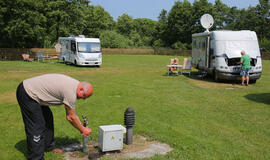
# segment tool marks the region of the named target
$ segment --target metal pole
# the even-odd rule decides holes
[[[83,152],[87,152],[88,147],[87,144],[87,137],[84,137],[84,135],[82,141],[83,145],[83,149],[82,147],[83,151]],[[88,121],[86,117],[82,115],[83,121],[83,126],[86,127],[88,126]]]
[[[133,143],[133,127],[127,127],[126,138],[126,144],[129,145]]]

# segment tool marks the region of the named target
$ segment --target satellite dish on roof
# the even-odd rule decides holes
[[[213,17],[209,14],[205,14],[200,18],[200,22],[202,26],[202,27],[206,29],[206,32],[209,32],[209,28],[211,28],[213,26],[214,22],[214,21]]]

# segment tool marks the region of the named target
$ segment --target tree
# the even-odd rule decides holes
[[[104,10],[105,9],[100,6],[95,7],[93,6],[89,6],[87,11],[85,12],[86,16],[86,25],[84,29],[83,30],[83,34],[89,37],[99,37],[102,31],[107,30],[111,30],[114,28],[115,24],[115,23],[109,13]]]
[[[225,4],[221,2],[223,1],[219,0],[216,0],[214,5],[213,7],[213,11],[212,13],[215,18],[215,22],[214,23],[216,27],[216,29],[223,29],[226,24],[226,22],[225,24],[227,17],[228,19],[229,7]]]
[[[139,19],[134,19],[134,31],[131,32],[132,35],[134,35],[129,37],[134,37],[135,31],[140,37],[141,45],[137,45],[137,47],[142,46],[151,46],[153,42],[153,38],[156,32],[157,22],[153,20],[145,18],[137,18]]]
[[[107,30],[108,31],[103,31],[100,36],[101,42],[102,47],[107,48],[130,48],[128,47],[132,46],[132,44],[133,42],[124,36],[120,34],[115,31],[111,31]]]
[[[117,20],[117,23],[116,28],[119,33],[123,35],[128,36],[131,32],[132,31],[135,29],[135,25],[132,17],[127,14],[122,14],[124,15],[119,16]]]
[[[167,31],[168,33],[168,15],[167,10],[165,10],[163,9],[160,14],[158,18],[158,23],[156,29],[156,34],[155,32],[153,36],[154,40],[153,47],[156,48],[165,47],[165,42],[169,39],[168,35]]]
[[[189,1],[185,0],[183,2],[177,1],[175,3],[168,15],[168,26],[167,30],[168,36],[166,41],[165,41],[167,46],[169,46],[169,47],[176,42],[179,41],[183,43],[190,43],[191,41],[191,26],[193,25],[192,12],[192,7]]]
[[[49,43],[52,43],[57,41],[59,36],[67,36],[70,34],[69,23],[69,14],[67,9],[66,11],[66,7],[70,4],[65,0],[59,0],[55,1],[49,1],[46,3],[45,12],[47,19],[47,37],[46,35],[44,42],[49,41]]]
[[[191,17],[192,21],[190,25],[191,29],[191,34],[196,33],[203,32],[205,30],[200,24],[200,20],[201,16],[207,13],[213,16],[214,16],[214,20],[216,18],[214,12],[214,8],[212,4],[207,1],[209,0],[195,0],[191,9],[192,10]],[[215,22],[211,30],[215,30],[216,28],[216,24]],[[192,41],[187,42],[189,43]],[[191,40],[191,36],[190,39]]]
[[[0,1],[1,8],[0,13],[1,21],[0,25],[1,29],[1,47],[37,47],[42,45],[44,37],[46,33],[45,25],[46,27],[46,18],[42,12],[39,12],[44,9],[44,4],[42,0],[37,1],[33,0],[23,0],[5,1]]]

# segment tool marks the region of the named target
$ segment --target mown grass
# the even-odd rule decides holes
[[[97,132],[100,125],[123,124],[123,113],[127,107],[132,107],[136,113],[136,124],[134,128],[134,133],[146,136],[150,139],[168,143],[175,150],[164,156],[156,156],[151,159],[210,159],[265,160],[270,159],[270,86],[270,61],[263,61],[263,74],[260,80],[248,87],[243,87],[237,84],[227,83],[214,83],[208,78],[202,80],[197,78],[195,74],[190,77],[184,75],[166,76],[166,65],[173,56],[141,55],[104,55],[102,68],[88,67],[77,67],[60,63],[55,61],[42,63],[42,62],[0,61],[0,140],[0,160],[25,159],[26,147],[24,128],[19,107],[16,101],[15,91],[18,84],[24,79],[46,73],[62,73],[84,81],[90,81],[94,87],[94,94],[90,99],[77,101],[77,115],[87,115],[89,122],[89,126],[93,129],[92,139],[97,140],[98,136]],[[55,135],[58,147],[64,145],[76,142],[81,142],[81,135],[65,120],[65,111],[63,106],[51,107],[54,114],[55,126]],[[44,157],[49,160],[61,159],[61,156],[49,152]],[[182,63],[184,57],[178,57]]]

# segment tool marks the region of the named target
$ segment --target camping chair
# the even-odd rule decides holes
[[[29,54],[22,54],[23,60],[29,62],[33,61],[34,59],[29,57]]]
[[[186,73],[188,73],[190,77],[191,71],[191,58],[184,58],[183,66],[181,70],[181,74]]]
[[[168,74],[169,76],[172,72],[173,73],[178,75],[179,72],[178,71],[179,66],[180,68],[179,61],[177,58],[173,58],[175,59],[171,59],[170,65],[167,65],[168,69]]]
[[[37,55],[38,62],[40,60],[45,61],[43,60],[47,58],[48,60],[49,56],[47,55],[48,56],[43,56],[43,55],[41,51],[39,51],[36,53]]]

